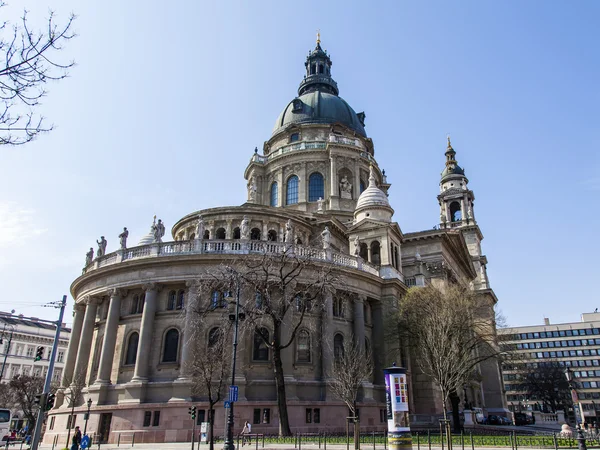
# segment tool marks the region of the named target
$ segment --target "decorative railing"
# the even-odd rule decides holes
[[[358,138],[350,138],[333,134],[330,134],[328,140],[328,141],[332,143],[336,143],[344,145],[348,145],[356,147],[364,148],[364,147],[361,142]]]
[[[266,156],[267,160],[271,160],[275,158],[291,152],[303,150],[325,149],[327,144],[326,142],[320,141],[302,141],[300,142],[296,142],[280,147]]]
[[[114,265],[124,261],[149,258],[158,258],[188,254],[223,254],[236,255],[259,254],[280,255],[286,253],[295,255],[299,257],[355,269],[375,275],[380,276],[379,269],[360,258],[330,249],[324,249],[310,246],[294,245],[282,242],[246,240],[189,240],[157,243],[140,246],[123,250],[119,250],[96,259],[84,269],[84,273],[88,273],[103,267]]]

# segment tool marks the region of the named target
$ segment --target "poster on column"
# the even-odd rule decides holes
[[[386,404],[387,414],[388,436],[389,445],[391,450],[395,450],[412,447],[412,441],[410,431],[408,400],[407,378],[405,369],[398,367],[391,367],[384,370],[386,389]]]

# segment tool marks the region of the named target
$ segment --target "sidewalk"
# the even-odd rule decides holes
[[[135,444],[132,448],[131,444],[122,444],[119,446],[112,444],[93,445],[90,450],[120,450],[125,450],[129,449],[138,450],[191,450],[191,442],[185,443],[167,443],[145,444]],[[318,444],[306,443],[308,444],[302,444],[301,449],[294,448],[293,444],[265,444],[264,449],[275,450],[319,450]],[[337,450],[346,450],[346,444],[328,444],[326,449]],[[477,447],[476,445],[475,450],[506,450],[511,447]],[[373,450],[374,448],[372,444],[361,444],[361,450]],[[45,444],[39,446],[39,450],[52,450],[52,445]],[[256,446],[248,446],[240,447],[236,450],[256,450]],[[199,450],[209,450],[208,444],[201,444]],[[223,444],[221,442],[215,445],[215,450],[222,450]],[[374,450],[384,450],[384,445],[377,445]],[[442,450],[441,446],[432,446],[431,450]],[[429,450],[427,446],[420,445],[420,450]],[[461,447],[455,445],[454,450],[461,450]],[[195,443],[194,450],[198,450],[198,443]],[[63,450],[58,445],[54,450]],[[417,450],[417,445],[413,444],[413,450]],[[353,450],[352,442],[349,448]],[[259,445],[259,450],[263,448]],[[324,450],[323,445],[320,450]],[[533,447],[527,447],[529,450]],[[16,449],[20,449],[17,445]]]

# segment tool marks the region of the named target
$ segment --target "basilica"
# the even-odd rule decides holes
[[[338,346],[354,339],[372,351],[374,369],[371,379],[364,381],[358,399],[361,428],[374,432],[386,429],[383,369],[396,361],[407,368],[411,423],[435,426],[440,410],[439,394],[433,383],[416,370],[414,358],[400,343],[390,343],[385,336],[385,318],[409,288],[435,282],[466,280],[490,312],[497,301],[486,274],[487,259],[480,248],[483,236],[476,219],[473,193],[449,139],[440,149],[439,211],[431,211],[432,217],[439,217],[439,226],[424,231],[403,232],[388,199],[393,193],[385,172],[377,163],[374,143],[365,130],[366,113],[356,112],[342,97],[332,75],[332,60],[318,41],[305,60],[305,72],[296,95],[286,103],[262,149],[255,149],[244,173],[248,191],[246,201],[239,206],[225,206],[191,212],[174,223],[170,237],[164,235],[164,225],[159,220],[135,247],[121,235],[121,249],[89,256],[82,274],[73,281],[71,291],[75,304],[71,338],[65,360],[62,385],[55,407],[50,413],[43,442],[49,443],[75,426],[83,426],[87,399],[92,399],[87,430],[101,442],[171,442],[191,440],[192,421],[187,408],[197,406],[197,423],[208,421],[208,399],[193,395],[188,368],[191,359],[209,345],[210,330],[195,330],[190,306],[196,302],[219,302],[219,293],[199,293],[198,274],[227,260],[279,254],[292,248],[297,256],[309,255],[313,264],[331,269],[344,278],[343,286],[323,296],[324,307],[307,312],[307,321],[317,321],[321,326],[299,331],[294,343],[281,352],[290,426],[293,432],[344,431],[347,407],[326,385]],[[235,383],[240,389],[235,408],[236,427],[248,419],[254,433],[277,434],[279,425],[272,352],[250,330],[240,335]],[[478,367],[479,377],[461,393],[472,404],[494,415],[506,410],[498,361],[489,359]],[[222,403],[216,405],[215,430],[223,430],[225,411]],[[70,394],[75,380],[83,380],[83,395],[74,403]]]

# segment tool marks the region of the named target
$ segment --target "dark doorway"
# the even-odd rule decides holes
[[[110,432],[110,428],[112,417],[112,413],[102,413],[100,416],[100,422],[98,431],[99,439],[99,443],[108,443],[109,434]]]

